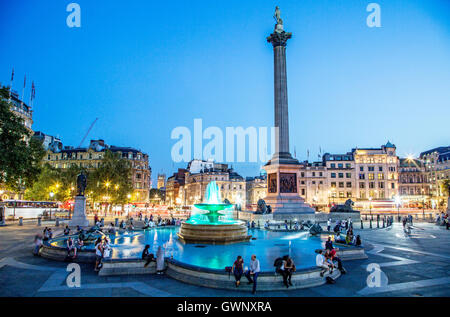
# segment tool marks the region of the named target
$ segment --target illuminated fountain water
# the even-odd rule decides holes
[[[252,237],[247,234],[247,228],[243,222],[232,218],[231,213],[231,204],[221,202],[220,192],[216,182],[212,181],[207,186],[205,194],[204,203],[194,205],[200,212],[195,212],[188,221],[182,223],[178,236],[180,240],[187,243],[226,244],[247,241]],[[206,213],[201,212],[206,210]]]

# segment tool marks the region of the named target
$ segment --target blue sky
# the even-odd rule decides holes
[[[339,153],[350,151],[354,147],[375,147],[390,141],[396,144],[400,156],[450,144],[449,122],[450,114],[450,0],[398,0],[376,1],[381,7],[381,28],[369,28],[366,24],[366,7],[371,1],[354,0],[250,1],[150,1],[78,0],[81,10],[81,28],[68,28],[66,24],[66,6],[73,1],[57,0],[0,0],[0,83],[9,84],[11,69],[15,68],[15,89],[21,92],[25,73],[29,82],[25,97],[28,101],[31,79],[37,84],[33,128],[62,138],[64,145],[78,145],[93,120],[99,118],[88,138],[103,138],[108,144],[136,147],[148,153],[154,176],[161,171],[170,174],[177,168],[186,165],[172,163],[170,151],[175,141],[170,139],[170,132],[177,126],[193,127],[193,118],[203,118],[203,127],[268,126],[273,125],[273,51],[266,39],[273,29],[274,22],[272,17],[275,5],[280,6],[286,30],[294,34],[288,43],[287,54],[291,149],[302,160],[310,153],[310,160],[316,159],[320,147],[326,152]],[[257,175],[260,164],[232,164],[244,176]]]

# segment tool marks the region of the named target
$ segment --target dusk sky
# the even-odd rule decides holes
[[[405,0],[367,1],[357,0],[171,1],[132,0],[126,1],[102,0],[0,0],[0,83],[9,85],[11,70],[15,69],[14,89],[21,94],[24,74],[28,77],[25,100],[29,100],[31,81],[36,85],[33,130],[61,137],[64,145],[77,146],[95,118],[99,118],[83,146],[88,146],[89,139],[101,138],[111,145],[135,147],[149,154],[154,181],[158,173],[172,174],[177,167],[185,167],[187,163],[172,163],[171,148],[176,142],[170,138],[171,131],[178,126],[193,128],[193,118],[202,118],[204,127],[273,126],[273,51],[266,38],[274,28],[273,12],[276,5],[280,6],[285,30],[294,33],[287,46],[287,57],[291,153],[296,149],[298,160],[305,160],[310,149],[309,160],[316,160],[320,147],[327,153],[345,153],[355,147],[378,147],[389,140],[397,146],[398,156],[415,155],[434,147],[450,145],[450,0]],[[81,6],[81,28],[69,28],[66,24],[66,5],[75,1]],[[366,5],[376,1],[381,7],[381,28],[368,28]],[[261,163],[232,164],[242,176],[258,175]]]

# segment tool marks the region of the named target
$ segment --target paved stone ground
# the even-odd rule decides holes
[[[450,231],[428,223],[417,223],[411,234],[404,234],[401,224],[395,223],[393,227],[385,229],[372,229],[356,230],[362,237],[369,259],[344,262],[348,273],[337,280],[336,284],[301,290],[269,292],[258,292],[257,296],[283,297],[310,296],[316,297],[329,296],[450,296]],[[65,282],[68,273],[66,269],[67,263],[53,262],[31,255],[33,236],[44,228],[28,223],[21,227],[14,225],[0,227],[0,296],[94,296],[98,297],[159,296],[200,296],[239,297],[252,295],[248,292],[211,289],[189,285],[160,275],[101,277],[94,273],[91,265],[81,265],[82,275],[80,288],[69,288]],[[370,263],[377,263],[381,270],[381,287],[367,287],[366,279],[370,273],[366,269]]]

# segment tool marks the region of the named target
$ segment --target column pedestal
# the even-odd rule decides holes
[[[80,226],[81,227],[85,227],[89,226],[89,222],[86,216],[86,197],[82,196],[76,196],[75,199],[74,208],[74,212],[71,221],[69,222],[69,226],[72,227]]]

